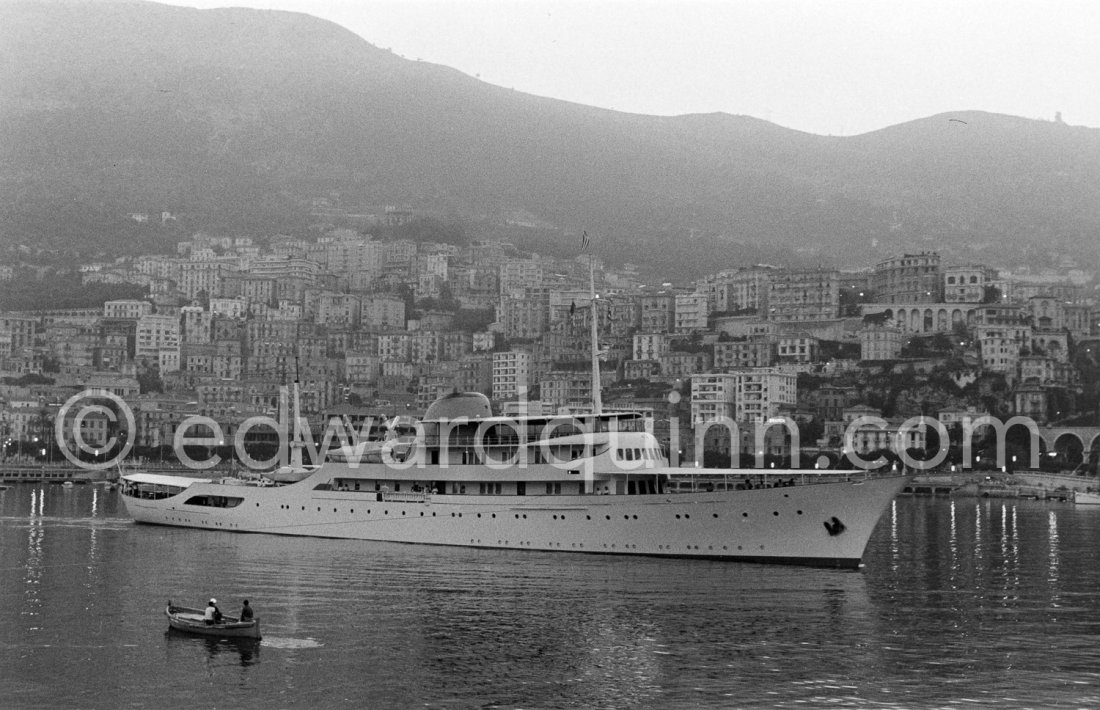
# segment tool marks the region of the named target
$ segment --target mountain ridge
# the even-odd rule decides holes
[[[443,65],[403,59],[332,23],[302,14],[237,8],[201,10],[150,3],[18,3],[0,5],[0,137],[0,185],[11,198],[0,210],[0,242],[51,241],[43,226],[62,203],[68,215],[86,208],[106,223],[142,204],[204,217],[206,225],[273,233],[283,224],[298,228],[311,198],[336,194],[351,204],[411,204],[424,211],[476,220],[514,212],[528,213],[568,234],[583,230],[608,236],[598,245],[607,257],[637,261],[639,251],[675,261],[665,245],[702,239],[725,268],[747,244],[783,250],[794,259],[862,265],[896,251],[937,248],[960,261],[1010,255],[1024,259],[1039,246],[1095,261],[1100,222],[1100,130],[975,111],[939,114],[852,137],[817,136],[750,117],[716,113],[664,117],[625,113],[542,97],[492,85]],[[104,234],[87,242],[111,250],[125,248]],[[701,246],[693,260],[715,265]]]

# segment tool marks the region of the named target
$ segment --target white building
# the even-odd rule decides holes
[[[912,449],[924,450],[926,445],[925,428],[921,426],[910,426],[903,428],[904,420],[889,420],[885,426],[871,424],[867,423],[848,428],[852,435],[851,445],[854,452],[862,456],[878,451],[888,450],[898,453]]]
[[[990,268],[979,265],[945,267],[943,271],[944,287],[943,285],[944,301],[948,303],[981,303],[985,295],[985,289],[991,279]]]
[[[983,368],[990,371],[1015,374],[1021,349],[1029,345],[1031,340],[1031,328],[1027,326],[977,326],[976,337],[980,347]]]
[[[804,332],[779,335],[777,346],[777,356],[780,362],[787,363],[807,363],[814,362],[818,359],[819,349],[819,339]]]
[[[796,405],[797,395],[797,376],[774,368],[744,368],[725,373],[696,374],[691,376],[692,396],[692,421],[696,424],[726,418],[739,422],[761,423]]]
[[[906,336],[900,329],[891,325],[870,325],[860,330],[861,360],[870,361],[892,360],[898,357],[905,342]]]
[[[240,319],[244,318],[247,311],[247,301],[242,298],[211,298],[209,306],[212,314],[217,316],[221,316],[232,319]]]
[[[113,300],[104,302],[104,317],[109,318],[113,318],[136,319],[152,313],[152,303],[147,301],[139,300]]]
[[[633,335],[633,341],[632,360],[657,360],[668,352],[669,348],[669,338],[667,334],[661,333],[641,333]]]
[[[539,383],[541,401],[553,412],[563,411],[563,408],[578,410],[591,406],[591,376],[590,372],[564,371],[552,371],[543,377]]]
[[[679,294],[675,296],[675,303],[674,328],[677,333],[688,333],[708,330],[708,320],[709,312],[706,294],[692,293],[690,294]]]
[[[531,367],[531,354],[523,351],[493,352],[492,377],[492,398],[499,401],[513,400],[526,393],[528,387]]]
[[[178,353],[180,342],[180,327],[179,320],[176,316],[164,315],[145,315],[138,319],[136,330],[136,356],[157,359],[161,350],[174,350]]]
[[[180,370],[181,360],[181,354],[179,346],[172,348],[161,348],[157,354],[157,362],[160,373],[175,372]]]

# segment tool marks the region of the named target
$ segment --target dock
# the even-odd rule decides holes
[[[105,482],[117,480],[119,472],[112,470],[89,470],[71,466],[48,465],[38,466],[18,465],[20,466],[0,466],[0,483],[8,484],[17,483],[63,483],[67,481],[75,483],[86,483]]]
[[[911,482],[903,490],[902,494],[920,497],[968,497],[1072,501],[1074,491],[1093,492],[1100,490],[1100,481],[1096,477],[1026,471],[1010,473],[995,473],[971,472],[955,474],[922,474],[914,476]]]

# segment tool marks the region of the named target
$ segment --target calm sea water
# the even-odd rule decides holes
[[[1032,501],[899,499],[881,521],[860,572],[530,552],[486,551],[221,533],[132,525],[115,493],[98,486],[61,487],[19,484],[0,494],[0,708],[492,708],[967,707],[1098,707],[1100,698],[1100,511]],[[263,621],[263,642],[232,643],[169,634],[162,610],[167,600],[199,607],[211,595],[232,613],[247,596]]]

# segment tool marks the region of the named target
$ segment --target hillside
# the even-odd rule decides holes
[[[512,214],[528,214],[555,226],[561,240],[583,228],[601,237],[596,246],[612,259],[663,260],[671,271],[731,265],[744,258],[784,258],[858,265],[901,250],[937,248],[961,260],[988,257],[1029,259],[1061,249],[1096,263],[1100,230],[1100,130],[973,112],[930,117],[852,138],[813,136],[748,117],[717,114],[668,118],[623,114],[525,94],[490,85],[445,67],[402,59],[329,22],[299,14],[239,9],[198,10],[139,2],[10,2],[0,9],[0,244],[50,244],[121,252],[177,235],[133,228],[124,217],[127,212],[169,210],[189,217],[184,225],[258,234],[302,230],[312,198],[336,196],[343,204],[410,204],[433,213],[493,224]]]

